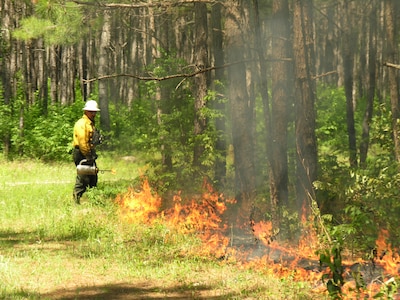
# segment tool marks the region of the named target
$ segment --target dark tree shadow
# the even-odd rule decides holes
[[[236,293],[228,292],[225,293],[221,291],[217,292],[217,287],[202,285],[197,286],[187,285],[179,285],[169,288],[154,286],[144,282],[141,286],[126,284],[104,285],[76,288],[68,290],[64,289],[41,295],[42,299],[65,300],[71,300],[75,299],[84,300],[99,300],[112,299],[116,300],[161,299],[172,299],[176,300],[191,299],[209,299],[213,300],[238,299],[241,295]],[[246,291],[246,295],[252,294],[252,291]],[[258,289],[255,293],[260,294]],[[218,293],[220,295],[214,295]]]

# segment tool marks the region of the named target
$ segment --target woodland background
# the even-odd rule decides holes
[[[244,220],[270,219],[280,229],[279,238],[295,237],[299,218],[303,214],[323,224],[323,230],[339,244],[368,253],[372,249],[380,229],[388,229],[393,246],[399,246],[398,217],[400,213],[399,190],[400,134],[399,125],[399,35],[398,31],[399,3],[395,0],[251,0],[101,1],[1,0],[0,5],[1,33],[0,37],[1,89],[0,122],[1,148],[5,159],[31,158],[52,161],[69,160],[73,124],[81,115],[84,101],[94,99],[99,102],[101,111],[98,125],[107,139],[100,149],[126,155],[141,154],[151,166],[147,172],[153,186],[163,193],[175,190],[192,191],[201,186],[205,177],[219,191],[232,195],[237,201],[235,208]]]

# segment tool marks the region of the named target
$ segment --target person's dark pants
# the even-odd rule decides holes
[[[89,188],[95,187],[97,186],[98,178],[97,174],[95,175],[81,175],[77,174],[75,185],[73,191],[73,195],[74,199],[77,204],[80,204],[80,199],[85,191]],[[74,149],[73,156],[74,162],[76,166],[85,158],[78,148]]]

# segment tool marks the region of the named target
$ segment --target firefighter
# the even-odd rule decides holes
[[[96,101],[92,100],[88,100],[83,108],[84,114],[75,124],[73,134],[73,159],[76,166],[83,161],[86,164],[96,166],[96,161],[97,157],[95,149],[96,145],[101,143],[101,136],[99,132],[95,127],[95,121],[96,113],[100,110]],[[88,187],[91,188],[97,186],[98,177],[97,174],[93,175],[81,175],[77,174],[76,181],[73,191],[73,197],[76,204],[80,204],[80,199]]]

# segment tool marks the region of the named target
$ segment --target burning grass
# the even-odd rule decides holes
[[[377,243],[377,253],[382,253],[369,261],[360,260],[356,261],[347,261],[336,258],[328,252],[325,256],[325,264],[321,264],[319,253],[321,249],[316,232],[310,222],[303,222],[303,235],[297,244],[279,242],[274,238],[275,232],[271,222],[262,221],[252,224],[252,234],[250,235],[244,230],[230,227],[224,221],[224,216],[229,205],[235,202],[216,192],[205,182],[203,194],[192,199],[184,199],[179,192],[174,197],[172,207],[161,210],[161,199],[156,193],[152,192],[148,182],[144,179],[142,189],[136,192],[131,190],[116,199],[121,208],[121,217],[129,222],[150,223],[161,220],[167,227],[180,234],[193,235],[201,239],[202,243],[198,248],[192,249],[198,256],[213,257],[222,263],[236,264],[239,268],[253,270],[282,278],[287,278],[299,282],[308,282],[315,287],[314,292],[321,295],[331,294],[330,284],[339,285],[334,288],[342,292],[336,296],[343,299],[351,299],[359,297],[370,297],[391,294],[388,290],[389,284],[396,295],[400,261],[396,250],[391,249],[390,245],[384,243],[388,239],[387,231],[382,231]],[[331,277],[340,276],[344,280],[336,282]],[[189,255],[194,253],[183,253],[183,255]]]

